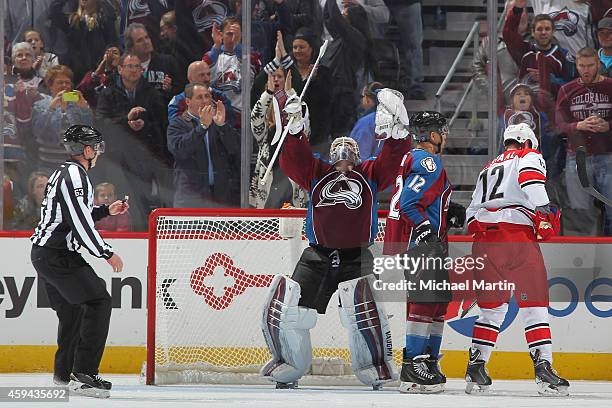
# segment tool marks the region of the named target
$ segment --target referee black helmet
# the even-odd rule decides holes
[[[102,135],[98,130],[90,126],[84,125],[72,125],[64,133],[64,137],[63,142],[64,146],[70,155],[78,155],[82,154],[85,147],[90,146],[96,151],[103,154],[105,150],[105,144],[103,140]]]

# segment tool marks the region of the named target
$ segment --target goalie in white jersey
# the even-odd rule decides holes
[[[506,314],[510,297],[514,294],[517,301],[525,328],[525,336],[534,365],[536,384],[541,395],[567,395],[568,381],[560,377],[552,367],[552,344],[548,313],[548,286],[544,261],[537,241],[549,239],[558,233],[560,224],[560,215],[557,209],[551,206],[545,189],[546,171],[544,160],[538,150],[538,142],[532,130],[526,123],[507,127],[504,134],[504,145],[506,150],[484,168],[479,175],[471,203],[466,212],[469,233],[474,237],[472,256],[481,258],[484,262],[484,268],[475,271],[475,282],[484,281],[494,285],[477,292],[477,299],[481,312],[474,326],[466,377],[467,384],[466,392],[485,391],[492,383],[485,366],[495,345],[499,331]]]

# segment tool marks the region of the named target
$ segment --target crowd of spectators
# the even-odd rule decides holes
[[[364,144],[373,144],[366,133],[371,130],[374,93],[370,55],[372,38],[383,38],[390,19],[390,6],[382,0],[252,0],[250,10],[252,21],[249,72],[242,72],[242,2],[238,0],[124,0],[43,0],[37,3],[35,19],[25,4],[9,4],[5,18],[5,43],[6,47],[4,105],[4,155],[5,227],[20,229],[31,229],[37,203],[36,185],[67,156],[62,145],[62,132],[74,123],[99,127],[107,142],[106,159],[90,174],[104,196],[131,196],[129,219],[103,229],[146,230],[148,213],[156,207],[200,207],[239,206],[240,200],[240,136],[243,111],[253,119],[251,125],[257,159],[252,163],[254,178],[250,199],[253,207],[279,207],[288,202],[301,208],[307,204],[307,194],[289,181],[276,166],[267,186],[258,186],[275,147],[270,145],[277,128],[271,101],[274,92],[286,86],[301,95],[310,74],[312,79],[304,99],[310,110],[310,142],[315,150],[326,155],[332,138],[350,133],[361,114],[370,114],[358,132]],[[251,76],[250,106],[243,106],[243,75]],[[318,69],[312,72],[324,40],[331,41]],[[420,18],[420,1],[408,1],[416,14]],[[360,90],[369,89],[368,103]]]
[[[240,204],[240,132],[251,132],[255,146],[249,204],[257,208],[278,208],[285,203],[305,207],[308,196],[275,166],[265,184],[261,180],[274,152],[280,117],[274,108],[278,90],[301,95],[311,73],[312,77],[303,100],[308,108],[308,139],[314,151],[326,156],[332,138],[349,135],[359,142],[362,159],[378,153],[382,146],[373,135],[377,90],[391,84],[375,70],[377,49],[388,37],[389,26],[396,28],[401,65],[393,85],[408,99],[425,100],[428,96],[424,87],[422,0],[251,0],[251,10],[243,10],[241,0],[40,0],[41,14],[32,24],[19,19],[20,5],[7,11],[4,107],[4,157],[5,227],[31,229],[41,178],[66,157],[61,142],[63,130],[76,123],[98,126],[107,141],[106,159],[91,173],[99,202],[110,196],[130,196],[130,216],[103,229],[145,231],[149,212],[156,207],[228,207]],[[611,196],[610,163],[611,110],[609,76],[612,71],[612,0],[508,0],[507,16],[497,41],[500,98],[498,104],[500,132],[510,123],[529,122],[538,136],[548,166],[550,194],[564,211],[565,233],[612,234],[612,210],[592,200],[580,190],[575,172],[575,147],[587,145],[597,188]],[[474,78],[479,89],[488,88],[488,36],[474,57]],[[242,12],[251,12],[250,71],[242,72]],[[243,77],[251,76],[250,106],[243,106]],[[330,40],[319,66],[313,71],[322,43]],[[241,115],[250,116],[250,129],[241,129]],[[590,217],[587,223],[578,222],[583,217]]]
[[[612,0],[512,0],[506,2],[506,18],[497,42],[499,136],[508,125],[524,122],[530,125],[540,141],[540,147],[547,166],[549,196],[563,211],[563,232],[567,235],[612,235],[612,209],[595,200],[582,189],[576,171],[576,147],[585,146],[589,155],[588,164],[593,173],[595,187],[606,196],[612,196],[612,179],[607,174],[612,168],[612,102],[612,81],[609,77],[612,60]],[[490,39],[486,36],[474,58],[473,69],[476,83],[481,90],[488,89],[488,44]]]

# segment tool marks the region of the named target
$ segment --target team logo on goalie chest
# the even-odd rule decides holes
[[[339,174],[336,178],[327,182],[322,188],[320,194],[320,200],[315,207],[332,206],[338,204],[344,204],[347,208],[352,210],[361,207],[362,201],[361,193],[363,188],[360,182],[354,179],[348,177],[343,174]]]

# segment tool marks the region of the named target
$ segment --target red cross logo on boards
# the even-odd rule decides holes
[[[243,270],[235,266],[233,261],[229,255],[220,252],[216,252],[207,257],[204,265],[192,271],[190,278],[190,285],[195,294],[203,296],[203,300],[212,308],[216,310],[220,310],[225,309],[231,305],[233,298],[242,294],[250,287],[269,287],[275,275],[254,274],[254,275],[248,274]]]

